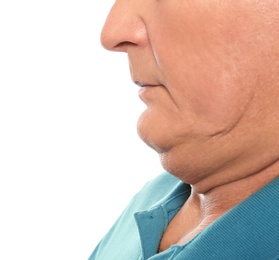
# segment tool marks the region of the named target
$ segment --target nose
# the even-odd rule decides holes
[[[146,27],[137,10],[138,8],[131,2],[135,1],[117,0],[111,9],[109,14],[103,27],[101,34],[101,42],[104,47],[105,48],[112,51],[128,52],[129,47],[134,46],[141,46],[147,44],[147,32]]]

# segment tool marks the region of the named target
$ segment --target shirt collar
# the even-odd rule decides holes
[[[191,190],[190,185],[180,182],[173,190],[173,191],[164,198],[149,209],[144,211],[136,212],[134,215],[137,225],[140,238],[143,256],[143,259],[147,259],[157,253],[160,241],[169,223],[188,198],[190,196]]]

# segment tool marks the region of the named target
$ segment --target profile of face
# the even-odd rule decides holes
[[[194,183],[209,175],[236,165],[240,166],[256,158],[261,162],[271,160],[271,155],[265,152],[278,138],[278,114],[279,62],[279,2],[275,0],[267,0],[261,1],[249,0],[116,0],[103,28],[101,40],[104,47],[114,51],[127,52],[132,80],[140,86],[139,96],[147,106],[138,122],[138,132],[142,139],[160,154],[162,165],[169,171],[178,176],[183,176],[190,183]]]

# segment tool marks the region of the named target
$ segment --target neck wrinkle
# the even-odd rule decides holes
[[[272,169],[268,168],[263,171],[254,174],[247,177],[227,182],[221,185],[216,186],[203,193],[199,192],[195,185],[191,185],[192,189],[192,192],[188,200],[196,209],[199,213],[200,219],[200,223],[205,223],[212,222],[235,206],[246,199],[266,185],[277,177],[279,177],[279,169],[277,170],[278,167],[273,167]]]

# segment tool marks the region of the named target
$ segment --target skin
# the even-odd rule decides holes
[[[132,81],[141,86],[139,96],[147,107],[138,122],[138,132],[143,141],[159,153],[162,165],[169,172],[192,186],[192,194],[170,224],[162,239],[159,251],[165,250],[172,244],[184,244],[211,223],[227,211],[275,178],[279,176],[279,21],[279,4],[277,0],[224,0],[116,0],[107,19],[102,32],[101,39],[103,46],[109,50],[128,53]]]

